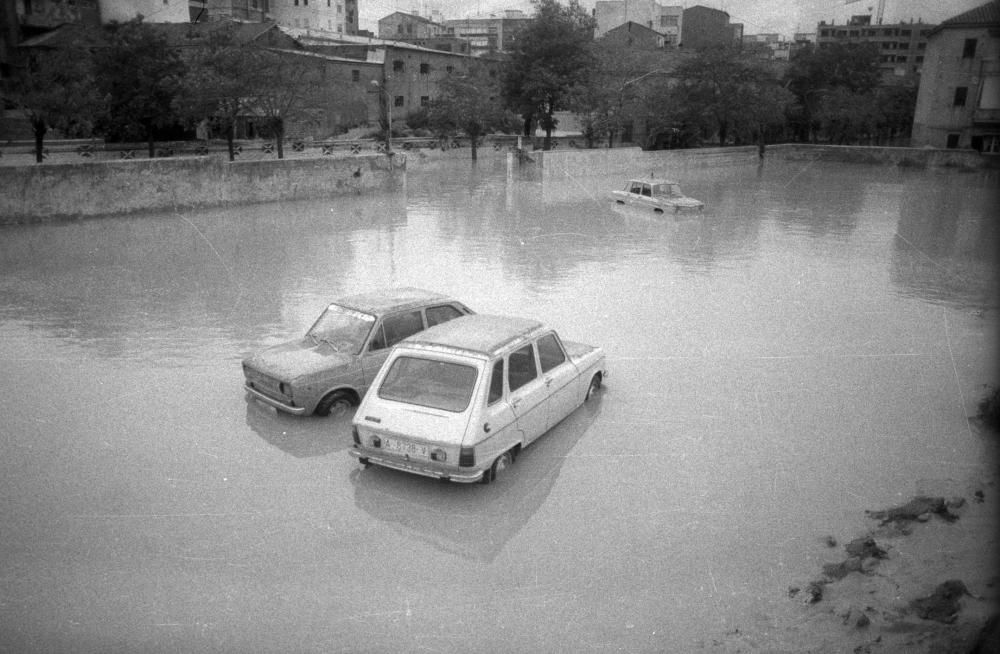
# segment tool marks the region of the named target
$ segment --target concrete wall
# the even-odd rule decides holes
[[[543,179],[581,176],[585,177],[609,175],[631,177],[679,177],[683,171],[693,168],[726,165],[745,165],[759,161],[757,147],[712,148],[644,151],[638,147],[606,149],[573,149],[527,152],[528,159],[539,164]]]
[[[329,197],[397,185],[405,180],[405,156],[360,155],[341,158],[312,158],[229,162],[223,157],[158,159],[21,166],[0,166],[0,224],[160,210]]]
[[[703,167],[731,165],[750,165],[759,161],[759,152],[756,146],[647,151],[635,148],[593,149],[572,149],[528,152],[527,159],[538,165],[543,179],[553,179],[563,177],[610,175],[632,177],[679,177],[687,170]],[[813,145],[807,144],[782,144],[766,146],[765,159],[801,160],[808,161],[818,160],[849,163],[923,167],[943,167],[976,169],[1000,165],[1000,157],[984,156],[973,150],[918,148]]]

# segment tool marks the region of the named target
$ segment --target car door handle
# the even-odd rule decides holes
[[[552,383],[553,379],[551,378],[547,378],[546,377],[545,382],[546,387],[549,387]]]
[[[517,408],[520,404],[522,400],[520,399],[522,398],[516,398],[510,401],[513,408]]]

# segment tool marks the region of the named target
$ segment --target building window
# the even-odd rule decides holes
[[[954,149],[958,148],[960,135],[955,133],[947,135],[946,144],[946,148],[950,149]]]
[[[430,70],[430,65],[427,63],[421,63],[420,66],[420,73],[421,75],[425,75],[429,74]]]
[[[401,60],[393,60],[393,72],[404,72],[404,62]]]
[[[359,82],[360,80],[360,71],[356,69],[351,70],[352,82]]]
[[[454,71],[454,67],[450,65],[446,66],[446,71],[449,75],[450,74]]]
[[[429,97],[430,96],[421,96],[420,99],[420,106],[423,107],[428,107],[430,102]]]
[[[957,87],[955,90],[953,106],[956,107],[964,107],[966,104],[968,89],[967,87]]]
[[[972,38],[970,39],[965,39],[963,49],[962,59],[970,59],[975,57],[976,48],[977,44],[977,39]]]
[[[395,107],[404,107],[404,96],[395,96],[394,99],[394,103],[393,103]]]

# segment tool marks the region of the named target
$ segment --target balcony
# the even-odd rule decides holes
[[[973,118],[973,124],[979,126],[995,125],[1000,126],[1000,108],[983,109],[979,108],[974,111]]]

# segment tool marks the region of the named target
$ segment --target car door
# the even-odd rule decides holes
[[[529,343],[508,355],[507,360],[508,399],[517,420],[518,429],[524,432],[525,445],[536,439],[545,432],[548,420],[548,407],[549,391],[543,378],[539,373],[533,343]]]
[[[543,381],[549,391],[548,412],[546,429],[550,429],[575,409],[582,400],[581,394],[577,392],[578,371],[567,355],[554,331],[539,337],[536,345]]]
[[[424,329],[424,325],[421,311],[418,309],[385,316],[375,327],[362,357],[362,365],[366,388],[372,381],[387,357],[393,345],[405,338]]]

